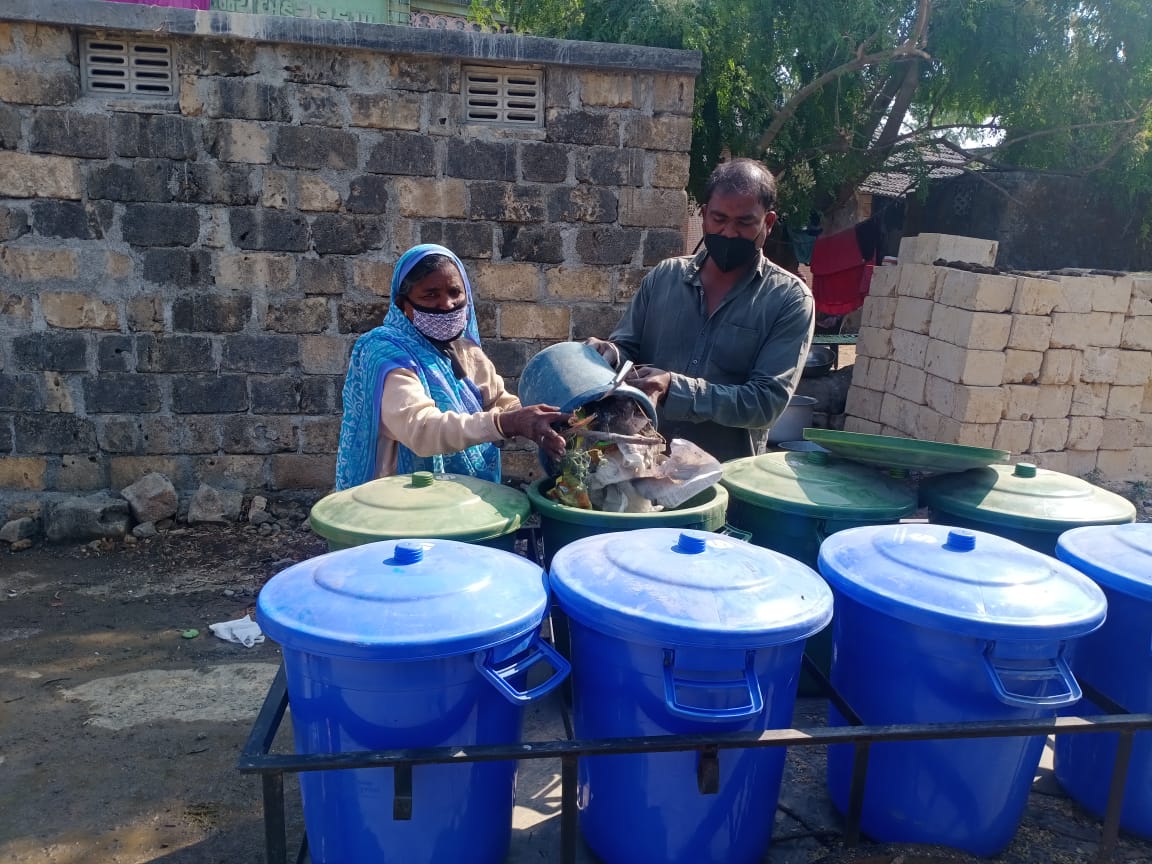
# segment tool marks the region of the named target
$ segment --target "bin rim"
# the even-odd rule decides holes
[[[1080,527],[1063,532],[1057,542],[1055,557],[1079,570],[1098,584],[1141,601],[1152,602],[1152,523],[1130,523],[1121,525],[1100,525]],[[1111,555],[1112,562],[1106,560]]]
[[[647,513],[614,513],[570,507],[554,501],[544,494],[544,488],[552,484],[552,479],[545,477],[535,481],[528,486],[526,491],[533,510],[541,516],[572,524],[599,526],[607,519],[620,524],[621,528],[668,527],[690,521],[695,517],[720,509],[722,515],[727,509],[729,493],[719,482],[701,491],[678,508]]]

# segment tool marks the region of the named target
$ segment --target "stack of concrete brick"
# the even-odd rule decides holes
[[[877,268],[863,310],[856,366],[846,408],[845,430],[1003,449],[1047,467],[1081,476],[1096,471],[1108,478],[1138,479],[1152,475],[1152,325],[1152,275],[1075,272],[1012,274],[995,272],[996,241],[924,233],[902,241],[898,265]]]

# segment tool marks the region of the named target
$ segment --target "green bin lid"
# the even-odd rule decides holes
[[[732,460],[725,463],[722,482],[732,497],[772,510],[825,518],[848,517],[878,521],[897,520],[917,509],[916,494],[899,481],[871,468],[832,458],[821,452],[773,452],[757,456]]]
[[[472,542],[492,539],[513,532],[524,523],[530,512],[529,500],[522,492],[489,481],[462,475],[418,473],[385,477],[330,494],[315,504],[311,511],[310,520],[314,532],[332,542],[347,546],[392,539],[436,538]]]
[[[1135,507],[1124,498],[1074,476],[1037,467],[1031,463],[1021,462],[1014,466],[996,465],[930,478],[921,483],[921,497],[924,504],[937,511],[1006,527],[1059,531],[1079,526],[1127,523],[1135,520]]]

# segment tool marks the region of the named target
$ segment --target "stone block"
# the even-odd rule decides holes
[[[23,52],[26,57],[41,62],[48,60],[57,61],[69,55],[74,49],[72,32],[69,28],[38,24],[16,24],[23,37]]]
[[[914,238],[915,242],[906,245],[902,242],[899,256],[902,264],[909,262],[930,265],[938,260],[969,263],[989,267],[994,266],[998,248],[998,241],[971,237],[933,233],[922,233]]]
[[[870,295],[865,298],[862,310],[861,327],[871,327],[883,329],[891,329],[894,324],[898,300],[893,297],[881,297]]]
[[[1124,480],[1133,479],[1137,477],[1136,462],[1137,455],[1135,451],[1099,451],[1097,455],[1097,471],[1105,478],[1111,480]],[[1139,478],[1144,479],[1147,475]]]
[[[82,194],[82,185],[80,165],[76,160],[58,156],[49,156],[0,151],[0,198],[24,198],[39,197],[78,200]]]
[[[22,210],[9,207],[0,207],[0,241],[14,240],[28,233],[30,229],[28,213]]]
[[[1105,418],[1135,418],[1141,414],[1145,388],[1136,386],[1112,386],[1109,391],[1105,414]]]
[[[248,410],[247,378],[242,375],[210,375],[195,374],[183,376],[180,380],[180,386],[172,389],[172,411],[179,414],[208,414],[242,412]]]
[[[633,108],[638,106],[638,79],[631,74],[619,73],[583,71],[580,76],[580,101],[583,106],[615,108]]]
[[[632,269],[616,270],[616,285],[613,297],[613,302],[618,304],[627,303],[634,297],[648,271],[643,269],[636,268]]]
[[[1060,297],[1053,308],[1053,312],[1068,313],[1088,313],[1092,311],[1092,296],[1096,287],[1095,277],[1063,274],[1056,277],[1060,288]]]
[[[221,490],[243,491],[255,488],[263,489],[266,485],[265,474],[265,461],[267,457],[254,455],[208,455],[191,460],[189,475],[191,482],[207,484]]]
[[[1092,451],[1066,451],[1066,473],[1084,479],[1096,471],[1097,463],[1097,453]]]
[[[426,222],[421,227],[421,241],[425,243],[436,243],[451,249],[462,259],[491,259],[493,252],[493,226],[486,222],[477,223],[469,222]]]
[[[1146,350],[1152,349],[1152,314],[1148,317],[1132,318],[1124,320],[1122,329],[1120,346],[1125,349]]]
[[[569,148],[563,145],[556,144],[521,142],[519,146],[520,174],[521,178],[526,181],[550,183],[563,183],[568,179],[569,165]]]
[[[645,231],[642,249],[642,259],[641,263],[645,266],[653,266],[665,259],[683,254],[684,248],[684,239],[681,229],[663,229],[653,228]]]
[[[41,236],[68,239],[103,239],[106,228],[111,223],[111,212],[97,212],[112,206],[105,202],[94,202],[87,207],[79,202],[63,201],[52,199],[35,200],[31,206],[33,231]]]
[[[69,104],[80,96],[77,70],[71,67],[63,68],[54,64],[41,64],[31,65],[26,63],[19,66],[0,66],[0,102],[17,104],[54,106]]]
[[[1033,435],[1029,450],[1033,453],[1063,451],[1067,445],[1069,432],[1070,421],[1066,418],[1051,418],[1049,419],[1036,419],[1033,423]]]
[[[1006,349],[1005,354],[1005,364],[1003,376],[1003,383],[1022,383],[1027,384],[1036,383],[1039,379],[1045,355],[1041,352]]]
[[[389,262],[381,261],[358,256],[352,263],[353,272],[352,283],[354,287],[372,292],[384,297],[389,297],[391,280],[394,272],[394,264]],[[343,290],[331,293],[344,293]]]
[[[1038,403],[1040,387],[1033,385],[1007,385],[1003,388],[1005,392],[1005,403],[1003,415],[1005,420],[1016,421],[1031,420],[1035,415]]]
[[[340,418],[312,418],[303,418],[300,424],[300,451],[304,453],[327,454],[331,455],[337,453],[341,424]]]
[[[1007,348],[1029,351],[1045,351],[1050,347],[1052,327],[1052,323],[1050,318],[1038,315],[1026,315],[1014,314],[1011,319],[1011,327],[1007,344]]]
[[[125,112],[116,112],[113,118],[113,149],[116,155],[129,158],[153,158],[183,160],[195,159],[201,142],[201,128],[200,121],[176,115],[164,114],[141,114]]]
[[[467,188],[463,180],[448,178],[435,180],[405,177],[395,180],[395,188],[399,205],[400,214],[407,217],[430,218],[461,218],[467,211]]]
[[[216,284],[222,288],[241,290],[261,289],[273,291],[280,291],[290,287],[296,280],[296,259],[292,256],[283,254],[252,252],[250,253],[222,253],[216,258],[217,268]]]
[[[1124,316],[1120,314],[1102,312],[1080,313],[1054,312],[1052,318],[1051,346],[1055,348],[1117,347],[1121,344]]]
[[[354,134],[346,131],[314,126],[283,126],[278,129],[274,150],[275,161],[282,166],[309,169],[328,169],[342,171],[356,168],[358,164],[358,140]]]
[[[200,218],[195,207],[179,204],[132,203],[126,205],[121,222],[121,231],[125,242],[138,246],[190,246],[199,238]]]
[[[129,166],[113,163],[97,164],[88,171],[88,198],[115,201],[131,201],[164,203],[172,200],[170,184],[173,163],[166,160],[140,159]]]
[[[1053,451],[1031,454],[1029,454],[1029,459],[1039,467],[1048,470],[1068,474],[1068,451]]]
[[[332,315],[327,298],[322,297],[308,297],[310,298],[282,300],[268,305],[265,318],[267,329],[277,333],[293,333],[297,334],[320,333],[327,330],[332,320]]]
[[[587,301],[608,303],[611,299],[611,274],[599,268],[572,268],[560,267],[545,271],[545,277],[547,296],[552,299],[562,301]]]
[[[55,490],[70,492],[91,492],[104,490],[107,486],[104,461],[97,455],[83,455],[79,456],[65,455],[60,457],[51,486]]]
[[[294,451],[298,448],[296,430],[291,419],[285,417],[242,415],[235,415],[224,418],[222,425],[222,448],[225,453],[234,454],[265,454]]]
[[[902,272],[902,266],[890,266],[875,267],[869,286],[869,297],[889,298],[896,296]]]
[[[573,187],[562,187],[552,190],[548,195],[547,203],[548,219],[554,222],[583,222],[598,223],[613,222],[617,220],[618,204],[616,194],[610,189],[595,186],[581,185]]]
[[[368,216],[352,216],[330,213],[323,213],[312,218],[310,230],[314,252],[320,255],[359,255],[373,249],[379,249],[383,245],[385,225],[380,219]]]
[[[880,423],[868,420],[864,418],[849,415],[845,417],[844,431],[855,432],[866,434],[881,434],[883,428]]]
[[[902,399],[918,404],[924,401],[925,392],[926,374],[923,370],[901,364],[891,364],[898,370],[894,384],[891,392]]]
[[[245,77],[237,76],[210,79],[205,106],[209,117],[272,121],[282,123],[292,123],[292,112],[287,90],[281,85],[275,85]]]
[[[142,276],[146,281],[161,285],[185,287],[211,285],[214,279],[211,264],[211,253],[204,249],[168,248],[150,248],[144,250],[142,256]]]
[[[386,178],[378,175],[367,174],[351,179],[349,186],[349,192],[345,205],[348,213],[365,214],[381,214],[386,211],[388,200],[388,182]]]
[[[347,112],[347,100],[343,90],[331,86],[306,85],[296,88],[294,95],[297,107],[297,122],[303,125],[314,125],[332,127],[341,127],[345,125],[345,116]]]
[[[884,394],[880,391],[851,387],[847,395],[844,413],[851,417],[858,417],[878,423],[880,420]]]
[[[347,262],[338,258],[314,259],[302,258],[297,260],[298,284],[301,291],[306,294],[343,295],[348,280],[347,271]],[[391,279],[391,269],[390,265],[381,284],[381,291],[386,293]]]
[[[1136,444],[1137,434],[1140,429],[1141,421],[1138,416],[1128,418],[1108,418],[1100,420],[1096,418],[1072,418],[1073,423],[1082,420],[1099,420],[1101,430],[1096,449],[1107,450],[1128,450]],[[1091,449],[1086,447],[1077,449]]]
[[[656,188],[684,189],[687,185],[690,171],[690,157],[688,153],[656,152],[648,155],[647,162],[648,166],[646,174],[648,184]]]
[[[993,448],[1010,451],[1015,457],[1027,452],[1030,446],[1033,433],[1033,423],[1029,420],[1003,420],[997,425],[997,430],[993,443]]]
[[[30,333],[13,337],[12,342],[13,352],[12,356],[19,368],[41,371],[48,370],[71,372],[87,370],[87,340],[83,334]]]
[[[1044,353],[1039,375],[1037,380],[1043,384],[1073,384],[1081,380],[1087,369],[1094,362],[1093,358],[1094,352],[1082,352],[1077,350],[1057,349],[1050,349]],[[1093,374],[1089,369],[1086,374]]]
[[[178,332],[200,332],[217,333],[236,332],[242,330],[251,316],[251,298],[247,296],[220,296],[200,294],[189,297],[178,298],[172,303],[172,329]]]
[[[519,262],[537,262],[541,264],[560,264],[564,262],[564,244],[559,228],[555,226],[511,225],[503,228],[500,254],[501,258],[510,258]]]
[[[1098,275],[1091,297],[1092,311],[1098,312],[1126,314],[1130,306],[1133,290],[1133,282],[1132,277],[1127,275],[1118,276]]]
[[[269,457],[270,486],[275,490],[304,489],[327,491],[332,488],[335,475],[335,455],[327,456],[316,454],[276,454]]]
[[[346,372],[351,343],[345,338],[321,335],[306,335],[301,338],[300,358],[301,370],[307,375],[342,375]]]
[[[469,208],[466,216],[471,219],[519,223],[542,222],[547,218],[548,208],[543,187],[491,182],[469,183]]]
[[[569,338],[571,320],[570,311],[567,307],[557,306],[547,306],[536,303],[516,303],[510,302],[502,305],[500,311],[499,331],[501,338],[565,340]]]
[[[111,117],[104,113],[85,113],[69,110],[42,110],[33,111],[29,134],[29,151],[86,158],[107,158],[111,155],[112,129]]]
[[[44,401],[43,405],[44,410],[56,412],[77,413],[77,398],[79,391],[79,384],[71,376],[67,378],[57,371],[46,371],[42,374]],[[22,406],[20,410],[31,410]]]
[[[1015,315],[1034,316],[1048,316],[1063,298],[1063,291],[1060,283],[1054,279],[1018,275],[1015,294],[1011,310]]]
[[[115,304],[94,296],[71,292],[62,293],[45,293],[41,295],[41,309],[48,326],[70,329],[118,330],[120,326],[119,315]]]
[[[927,372],[955,383],[977,386],[999,386],[1003,381],[1003,373],[1006,361],[1004,352],[967,350],[940,340],[930,339],[926,350],[925,367]]]
[[[67,248],[16,246],[8,245],[0,249],[0,274],[17,281],[36,282],[55,280],[71,280],[78,277],[79,257],[76,250]]]
[[[201,483],[191,499],[186,517],[189,524],[212,523],[226,523],[238,521],[241,513],[243,495],[239,489],[219,489],[205,483]]]
[[[574,111],[559,109],[551,109],[547,111],[545,127],[548,142],[572,144],[587,146],[618,146],[620,142],[620,122],[618,113],[598,113],[587,111]],[[648,146],[631,141],[625,141],[626,146]],[[652,147],[648,149],[688,149],[686,148],[662,148]]]
[[[72,454],[97,452],[97,443],[94,424],[91,420],[67,413],[51,412],[47,413],[23,413],[13,417],[14,452],[33,455],[52,454]]]
[[[162,331],[164,327],[164,302],[162,298],[154,295],[130,297],[127,302],[127,314],[129,330],[134,332],[149,331]]]
[[[1118,358],[1116,373],[1111,383],[1123,386],[1145,386],[1152,377],[1152,353],[1141,351],[1130,351],[1122,350],[1117,352]]]
[[[1016,277],[982,273],[946,268],[942,268],[936,300],[947,305],[979,312],[1006,312],[1011,309],[1015,295]]]
[[[924,402],[931,409],[946,417],[952,417],[956,407],[956,395],[957,385],[945,379],[930,375],[926,375],[924,394]]]
[[[7,105],[0,105],[0,149],[13,150],[17,148],[21,140],[21,112],[13,106]],[[4,52],[0,48],[0,53]]]
[[[897,279],[894,294],[898,297],[910,297],[931,300],[935,300],[939,290],[941,279],[945,271],[930,265],[910,263],[906,264],[901,263],[891,278]],[[872,273],[875,279],[877,270]],[[885,274],[883,266],[880,271]],[[882,281],[886,275],[881,275]]]
[[[862,327],[859,333],[857,343],[857,352],[858,356],[877,358],[889,358],[892,348],[891,331],[886,329]]]
[[[622,188],[619,193],[619,224],[625,226],[681,228],[687,209],[687,193],[682,190]]]
[[[430,176],[436,174],[437,168],[434,140],[426,136],[399,132],[386,132],[379,136],[367,159],[365,166],[366,170],[374,173],[396,175],[419,175]]]
[[[1013,317],[1002,313],[977,312],[944,305],[933,304],[929,301],[901,298],[899,303],[926,303],[930,305],[931,323],[927,331],[932,338],[942,340],[964,348],[993,351],[1003,350],[1008,343]],[[898,305],[896,326],[900,326],[900,309]]]
[[[649,116],[633,115],[628,118],[623,130],[623,145],[627,147],[637,147],[649,150],[658,150],[678,152],[686,152],[691,148],[692,132],[692,118],[688,116],[679,116],[671,114]],[[574,142],[578,143],[610,143],[608,142]]]
[[[161,335],[142,334],[136,337],[136,345],[139,371],[169,373],[204,372],[214,371],[216,367],[213,349],[213,339],[207,336]]]
[[[1006,402],[1006,392],[1001,387],[979,387],[960,385],[954,385],[952,417],[964,423],[987,424],[995,424],[1001,420]]]
[[[450,138],[446,143],[447,148],[444,172],[446,176],[480,180],[514,182],[517,178],[517,145],[513,142]]]
[[[339,210],[342,202],[340,192],[322,178],[315,175],[303,174],[298,178],[297,193],[297,205],[299,210],[314,212],[331,212]]]
[[[1096,417],[1075,416],[1069,418],[1069,426],[1067,444],[1069,450],[1092,451],[1100,449],[1104,428],[1104,419]]]
[[[243,334],[225,337],[221,362],[221,370],[257,373],[283,373],[299,362],[299,341],[288,336],[272,335],[255,335]]]
[[[240,249],[263,251],[289,251],[302,252],[308,250],[310,236],[308,223],[301,215],[259,208],[238,208],[230,211],[229,220],[232,242]]]
[[[47,461],[43,458],[22,456],[18,457],[10,456],[0,456],[0,489],[5,490],[34,491],[42,491],[45,487],[45,478],[47,466]]]
[[[264,170],[263,174],[259,200],[260,207],[278,210],[286,209],[289,205],[291,181],[291,177],[287,172]]]
[[[600,227],[579,228],[576,240],[576,249],[581,261],[586,264],[603,265],[630,264],[641,246],[642,235],[640,230],[610,226]]]
[[[388,305],[385,301],[377,303],[338,303],[337,310],[338,332],[343,333],[363,333],[379,325],[382,321],[388,309]]]
[[[85,406],[89,414],[111,413],[116,414],[137,414],[159,412],[161,403],[158,381],[154,376],[129,373],[104,373],[97,377],[83,379]]]
[[[504,301],[508,300],[533,301],[539,298],[540,271],[535,265],[524,263],[488,263],[480,262],[472,268],[474,288],[477,296],[486,300]]]
[[[693,111],[694,101],[694,89],[695,81],[694,77],[686,75],[653,75],[652,80],[652,105],[654,113],[669,113],[691,115]]]
[[[156,522],[176,515],[178,508],[178,498],[176,490],[168,477],[158,473],[151,473],[145,475],[134,483],[122,489],[120,493],[128,503],[133,516],[136,522]]]
[[[458,63],[446,62],[442,58],[426,59],[418,59],[410,57],[398,57],[391,60],[389,85],[396,90],[424,92],[429,91],[443,91],[451,93],[458,93],[460,89],[460,67]]]
[[[385,90],[371,93],[348,93],[351,126],[392,130],[419,131],[422,99],[418,94]]]
[[[1033,419],[1063,418],[1069,416],[1074,387],[1070,385],[1046,385],[1042,384],[1036,388],[1036,402],[1033,412]]]
[[[913,436],[921,440],[932,441],[939,440],[941,424],[944,419],[939,413],[924,405],[919,405],[916,412],[914,427],[912,431]]]
[[[1130,304],[1126,314],[1130,317],[1139,317],[1152,316],[1152,274],[1142,273],[1128,275],[1132,285]]]
[[[1109,383],[1075,383],[1069,414],[1079,416],[1102,416],[1106,413],[1107,403],[1110,387]]]
[[[50,503],[45,514],[45,535],[50,542],[87,542],[95,539],[124,537],[131,525],[128,502],[105,494],[97,494],[79,498],[70,498]]]
[[[1147,447],[1152,445],[1152,414],[1144,413],[1135,418],[1134,441],[1135,446]]]
[[[103,372],[125,372],[134,371],[134,361],[133,340],[130,336],[112,335],[99,338],[97,349],[97,370]]]
[[[613,147],[575,148],[575,175],[578,182],[610,187],[629,186],[641,186],[644,180],[645,151],[637,149]]]
[[[209,204],[223,204],[235,207],[253,205],[258,202],[259,195],[253,187],[254,173],[251,169],[240,165],[204,162],[191,162],[172,172],[169,185],[175,201]]]

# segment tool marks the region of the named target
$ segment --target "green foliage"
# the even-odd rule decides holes
[[[926,174],[941,149],[935,142],[968,143],[978,132],[998,138],[971,167],[1007,166],[1092,175],[1105,190],[1137,199],[1152,191],[1152,17],[1146,0],[824,0],[473,0],[474,10],[502,15],[516,30],[563,38],[691,49],[701,52],[702,68],[697,80],[690,189],[696,193],[723,153],[761,157],[780,175],[783,212],[798,214],[835,207],[869,174],[884,164],[900,163],[912,174]],[[926,56],[900,55],[900,46],[916,35],[917,11],[929,11],[922,43]]]

